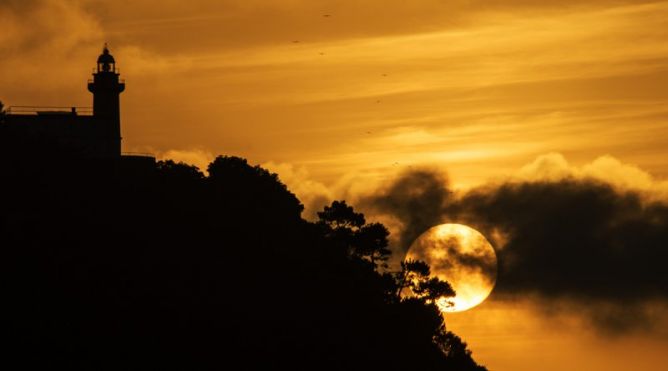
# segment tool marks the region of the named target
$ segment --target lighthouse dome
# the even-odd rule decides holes
[[[105,45],[103,52],[98,58],[97,63],[100,64],[111,64],[115,63],[114,57],[109,53],[109,48]]]

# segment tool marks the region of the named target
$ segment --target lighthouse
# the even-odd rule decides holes
[[[123,157],[121,149],[120,95],[125,89],[125,83],[121,78],[114,59],[105,43],[93,73],[92,79],[88,80],[87,88],[93,95],[93,107],[68,107],[10,106],[6,113],[0,117],[0,157],[12,157],[17,161],[28,156],[38,158],[45,156],[52,158],[60,156],[69,160],[84,159],[104,160],[101,162],[126,165],[143,161],[147,164],[154,163],[154,156],[143,154],[130,154]]]
[[[117,71],[114,58],[110,53],[106,43],[101,54],[98,58],[96,70],[93,74],[93,79],[88,82],[88,89],[93,95],[93,118],[98,126],[98,132],[101,148],[97,149],[102,157],[113,158],[121,157],[120,103],[120,95],[125,89],[125,82],[119,78],[120,74]]]

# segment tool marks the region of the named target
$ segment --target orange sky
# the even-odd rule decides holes
[[[666,321],[652,325],[657,332],[649,333],[642,331],[613,335],[601,333],[595,330],[578,316],[578,311],[576,306],[548,315],[533,302],[531,298],[508,300],[500,300],[493,297],[477,307],[465,312],[446,314],[446,321],[448,328],[466,340],[473,349],[474,358],[487,366],[492,370],[527,371],[601,370],[610,371],[625,371],[629,370],[658,371],[665,370],[668,363],[668,335]]]
[[[319,196],[353,198],[408,166],[434,166],[448,172],[454,186],[463,188],[534,169],[525,166],[546,153],[558,169],[583,172],[614,168],[619,180],[644,183],[639,187],[666,189],[668,141],[668,1],[556,0],[551,2],[454,0],[370,0],[360,1],[268,0],[116,1],[0,0],[0,98],[6,105],[91,106],[92,100],[85,85],[104,42],[108,42],[128,86],[121,99],[124,151],[140,151],[183,160],[203,166],[217,154],[240,155],[274,170],[308,204]],[[489,325],[489,337],[455,319],[481,360],[493,370],[535,370],[536,357],[522,358],[523,341],[509,323],[499,320]],[[533,318],[532,333],[556,333],[547,343],[564,349],[554,359],[583,358],[583,338],[576,334],[544,331],[542,316]],[[599,356],[591,355],[592,367],[571,369],[608,369],[595,362],[607,348],[598,342]],[[495,336],[510,336],[492,350],[488,345]],[[496,320],[514,312],[503,305],[507,312],[492,315]],[[642,349],[653,349],[664,340],[657,340]],[[595,162],[602,156],[612,168]]]

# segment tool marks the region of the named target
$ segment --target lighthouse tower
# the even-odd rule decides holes
[[[93,95],[93,118],[98,129],[101,148],[98,149],[100,156],[107,158],[119,158],[121,154],[120,108],[119,94],[124,91],[125,87],[124,81],[120,80],[116,69],[114,57],[109,52],[107,45],[105,44],[102,54],[98,57],[96,71],[93,75],[93,79],[88,84],[88,89]]]

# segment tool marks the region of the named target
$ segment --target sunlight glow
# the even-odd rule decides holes
[[[432,228],[423,233],[411,246],[405,259],[425,260],[430,266],[432,275],[449,282],[456,292],[456,296],[452,298],[443,297],[437,300],[437,304],[442,312],[457,312],[470,309],[482,303],[490,294],[495,284],[497,267],[496,255],[492,246],[481,233],[467,226],[459,224],[443,224]]]

